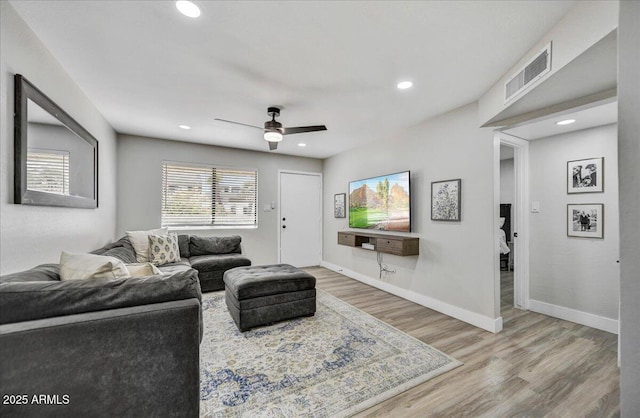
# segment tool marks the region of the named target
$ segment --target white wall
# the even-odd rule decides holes
[[[638,76],[640,69],[640,49],[637,44],[640,37],[640,2],[631,2],[623,1],[620,6],[619,45],[619,82],[618,86],[619,102],[619,177],[621,234],[620,238],[621,252],[621,324],[620,347],[621,361],[621,417],[626,418],[640,417],[640,302],[640,239],[640,171],[638,163],[640,156],[640,83]]]
[[[514,161],[513,157],[509,159],[501,160],[500,163],[500,204],[514,204],[515,198],[515,182]]]
[[[618,316],[619,284],[619,245],[617,151],[617,130],[615,124],[531,141],[529,149],[530,155],[530,200],[540,202],[540,213],[530,213],[530,296],[532,300],[597,316],[617,320]],[[604,193],[567,194],[566,174],[567,161],[604,156]],[[604,239],[575,238],[567,236],[567,203],[604,203]],[[536,304],[532,301],[531,310],[537,310]]]
[[[493,201],[493,131],[477,127],[477,104],[472,104],[434,118],[396,137],[355,149],[326,159],[324,165],[324,259],[326,265],[348,272],[354,277],[369,278],[377,285],[389,285],[398,293],[424,304],[428,304],[453,316],[477,319],[476,325],[489,329],[488,323],[494,323],[497,317],[494,290],[494,262]],[[348,219],[333,218],[333,196],[337,193],[348,193],[348,181],[396,172],[411,170],[412,226],[414,236],[420,237],[420,256],[402,257],[384,254],[384,262],[397,269],[397,273],[386,275],[382,281],[378,280],[379,273],[374,252],[337,245],[337,232],[348,228]],[[438,222],[430,220],[430,183],[434,181],[462,178],[462,222]]]
[[[142,230],[161,227],[161,163],[166,160],[171,161],[188,162],[254,169],[258,171],[258,229],[215,229],[178,231],[182,233],[206,236],[217,236],[237,234],[243,237],[243,249],[254,265],[277,263],[277,235],[279,231],[279,224],[277,218],[277,208],[269,212],[263,212],[263,205],[278,201],[278,169],[285,169],[310,172],[322,172],[322,160],[289,156],[273,153],[259,152],[158,139],[118,135],[118,219],[117,228],[118,236],[124,235],[125,230]]]
[[[88,251],[99,247],[113,239],[115,230],[116,202],[115,188],[116,184],[115,159],[116,136],[114,131],[85,95],[15,11],[7,1],[1,1],[0,6],[1,26],[0,39],[0,144],[0,275],[29,268],[41,263],[58,261],[61,250],[76,252]],[[14,84],[13,75],[17,73],[22,74],[75,119],[99,141],[99,209],[80,209],[13,205],[13,132]]]

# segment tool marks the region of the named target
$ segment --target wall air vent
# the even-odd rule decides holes
[[[505,84],[505,104],[513,98],[528,88],[550,71],[551,67],[551,41],[531,59],[526,63],[524,67],[507,80]]]

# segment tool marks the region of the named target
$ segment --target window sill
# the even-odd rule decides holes
[[[214,230],[222,230],[243,229],[256,229],[259,227],[256,225],[249,225],[251,226],[243,225],[234,226],[230,225],[226,225],[222,226],[169,226],[167,227],[169,231],[191,231]]]

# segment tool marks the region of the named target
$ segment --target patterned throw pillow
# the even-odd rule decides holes
[[[180,254],[177,235],[148,235],[149,245],[149,260],[152,264],[161,265],[180,261]]]
[[[168,231],[167,228],[161,228],[157,229],[143,231],[126,231],[125,233],[134,249],[136,254],[136,259],[138,263],[149,262],[149,241],[148,237],[151,235],[168,235]]]

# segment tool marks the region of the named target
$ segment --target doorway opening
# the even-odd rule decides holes
[[[502,318],[503,327],[508,328],[509,314],[502,311],[512,302],[505,297],[510,285],[504,264],[499,261],[500,204],[504,202],[501,195],[502,184],[501,173],[506,164],[501,162],[502,151],[513,149],[514,202],[511,208],[512,217],[510,254],[513,265],[513,305],[515,309],[529,310],[613,332],[618,325],[611,318],[615,317],[613,291],[608,295],[596,289],[603,277],[611,280],[608,289],[615,288],[617,273],[615,262],[618,252],[616,244],[617,200],[615,175],[610,173],[607,191],[596,196],[596,202],[611,208],[607,220],[609,239],[596,250],[589,240],[573,238],[571,229],[577,227],[569,223],[568,205],[587,205],[593,198],[585,192],[572,192],[569,165],[571,161],[600,157],[610,162],[602,171],[616,165],[615,135],[610,127],[618,120],[615,100],[608,99],[497,130],[494,135],[494,189],[496,249],[495,274],[495,313]],[[599,292],[598,301],[607,300],[608,315],[598,315],[577,308],[589,292]],[[571,272],[581,268],[583,273],[579,282],[571,282]],[[578,295],[575,299],[558,297],[563,289],[572,289],[571,296]],[[529,177],[530,157],[532,166],[536,169],[535,177]],[[535,294],[534,300],[529,297],[530,280]],[[606,262],[598,262],[606,251]],[[580,183],[579,187],[590,187]],[[529,257],[535,262],[530,265]]]
[[[514,279],[515,263],[514,249],[518,232],[514,230],[515,211],[518,207],[515,202],[516,187],[515,180],[515,148],[511,145],[500,143],[500,188],[499,221],[500,229],[499,233],[500,289],[500,313],[503,320],[503,326],[505,326],[522,311],[518,309],[515,300],[515,283]]]
[[[502,327],[508,327],[508,323],[519,316],[522,311],[528,309],[528,220],[528,151],[528,141],[497,131],[494,136],[495,167],[494,174],[495,187],[494,200],[494,207],[496,208],[495,227],[497,253],[495,275],[495,296],[497,301],[496,312],[502,319]]]

